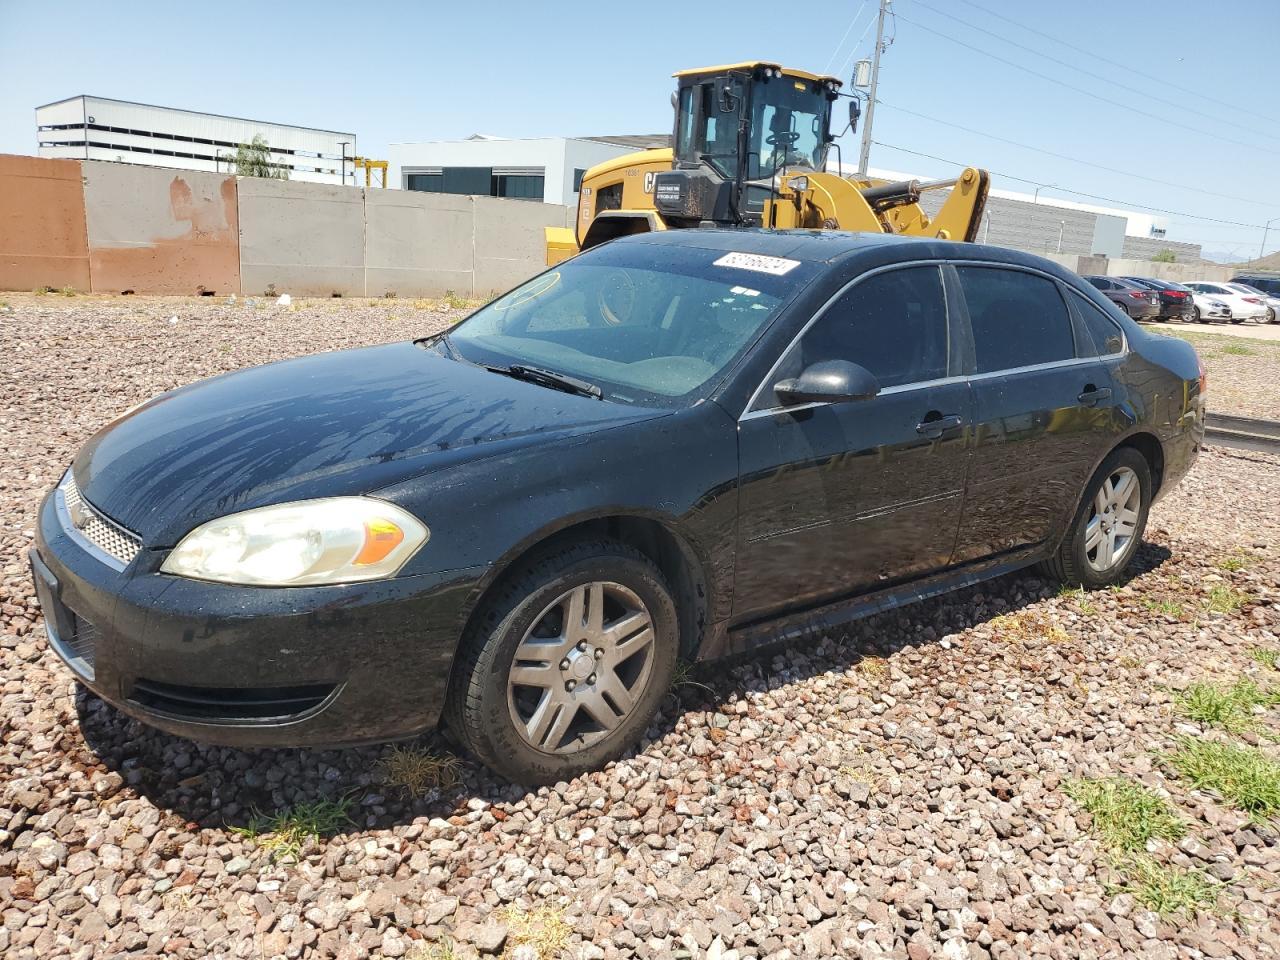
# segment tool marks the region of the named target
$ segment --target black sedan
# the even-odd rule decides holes
[[[1130,276],[1123,279],[1151,290],[1157,294],[1159,302],[1159,318],[1189,322],[1195,319],[1195,308],[1193,292],[1189,287],[1169,281],[1154,278],[1134,277]]]
[[[1151,502],[1190,468],[1203,437],[1203,373],[1188,343],[1146,333],[1079,277],[1039,257],[985,246],[870,235],[695,229],[623,238],[545,272],[436,337],[250,368],[160,395],[109,424],[88,442],[42,504],[32,564],[50,642],[84,684],[128,714],[173,733],[234,745],[326,745],[409,737],[442,721],[480,760],[520,783],[555,781],[607,762],[639,742],[681,659],[708,659],[802,638],[847,620],[1038,563],[1061,580],[1093,586],[1115,582],[1136,552]]]

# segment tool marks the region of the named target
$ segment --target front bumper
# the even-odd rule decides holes
[[[383,741],[411,736],[438,723],[457,642],[486,567],[476,567],[419,576],[331,587],[255,588],[200,582],[158,573],[164,552],[144,549],[121,571],[85,547],[59,514],[56,489],[42,502],[31,564],[51,646],[84,685],[125,713],[162,730],[201,741],[236,746],[328,746]]]

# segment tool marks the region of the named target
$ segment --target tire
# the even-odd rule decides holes
[[[1197,305],[1196,307],[1193,307],[1192,322],[1199,323],[1201,322],[1201,314],[1200,310]]]
[[[1144,531],[1152,496],[1152,480],[1149,466],[1143,455],[1131,447],[1121,447],[1111,453],[1103,462],[1085,487],[1084,494],[1067,533],[1054,556],[1044,562],[1041,567],[1047,575],[1064,583],[1094,588],[1117,582],[1136,553]],[[1109,564],[1101,561],[1096,551],[1103,547],[1090,548],[1087,543],[1097,511],[1097,501],[1105,483],[1127,473],[1135,477],[1138,487],[1136,509],[1130,501],[1124,505],[1136,513],[1122,548],[1116,551]],[[1126,511],[1113,511],[1112,516],[1123,517]],[[1104,532],[1103,541],[1110,540]],[[1116,541],[1122,533],[1117,532]]]
[[[660,570],[639,551],[611,539],[575,542],[535,557],[520,567],[478,609],[462,639],[451,681],[445,716],[452,733],[486,766],[515,783],[534,785],[567,780],[617,758],[639,741],[670,687],[679,647],[679,621],[673,596]],[[591,613],[598,608],[602,615],[593,630]],[[618,633],[613,640],[603,631],[613,626]],[[536,655],[517,658],[517,651]]]

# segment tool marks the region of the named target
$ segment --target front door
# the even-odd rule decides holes
[[[950,561],[960,517],[968,456],[967,439],[971,417],[970,388],[962,378],[950,380],[951,338],[940,270],[935,265],[891,268],[857,281],[826,308],[785,354],[739,423],[740,519],[734,614],[739,622],[822,603],[946,566]],[[771,388],[815,362],[835,359],[857,362],[878,377],[882,392],[867,400],[782,407]]]

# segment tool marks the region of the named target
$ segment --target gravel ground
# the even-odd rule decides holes
[[[1250,324],[1247,330],[1231,335],[1184,330],[1175,325],[1163,325],[1159,332],[1188,340],[1195,346],[1203,361],[1209,377],[1209,404],[1213,412],[1280,420],[1280,342],[1255,338],[1244,334],[1257,332],[1270,333],[1277,328],[1269,326],[1257,327]]]
[[[1280,649],[1280,459],[1210,450],[1179,488],[1155,508],[1135,577],[1118,590],[1064,593],[1030,575],[1011,577],[856,624],[815,644],[695,677],[675,688],[640,752],[604,771],[536,792],[501,783],[463,760],[441,784],[410,792],[396,759],[448,756],[433,737],[398,755],[389,747],[342,751],[242,751],[206,747],[148,730],[81,692],[45,645],[25,559],[38,499],[97,425],[157,391],[251,362],[426,333],[455,315],[420,301],[311,301],[288,307],[167,299],[19,298],[1,315],[0,494],[0,955],[17,959],[69,956],[441,957],[772,957],[1260,957],[1280,955],[1280,848],[1274,823],[1253,823],[1220,799],[1188,788],[1155,755],[1202,728],[1177,715],[1174,692],[1197,680],[1280,682],[1250,652]],[[1075,777],[1129,777],[1167,796],[1190,827],[1185,840],[1150,845],[1160,867],[1204,876],[1218,903],[1189,915],[1162,916],[1144,907],[1065,789]],[[267,813],[347,811],[297,839],[298,859],[271,859],[289,839],[285,832],[244,831],[255,810]],[[1275,755],[1276,718],[1265,716],[1241,736]],[[1208,609],[1222,591],[1237,599],[1222,613]],[[1220,397],[1231,372],[1210,374]]]

